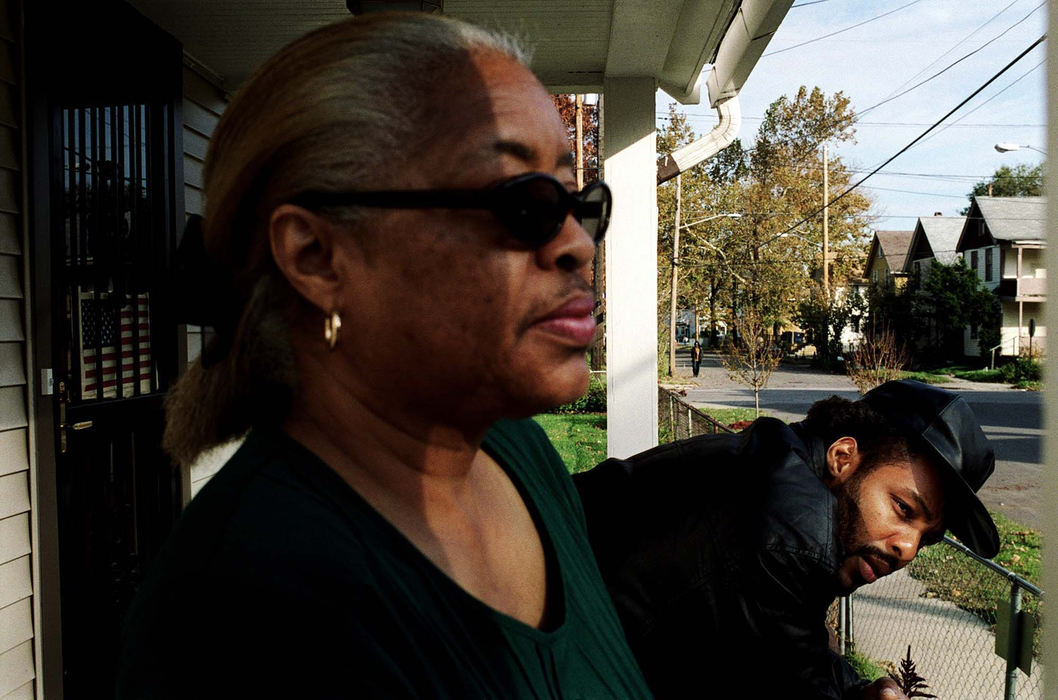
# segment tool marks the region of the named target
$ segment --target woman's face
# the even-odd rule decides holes
[[[594,333],[593,296],[588,277],[595,244],[574,218],[568,216],[558,236],[541,248],[531,249],[514,239],[490,212],[482,210],[382,210],[350,244],[360,246],[358,266],[351,271],[340,306],[343,318],[343,349],[359,382],[443,419],[491,422],[500,417],[528,415],[579,396],[585,390],[588,374],[584,356]],[[433,137],[423,152],[381,189],[485,189],[526,172],[550,173],[571,190],[575,188],[567,134],[547,92],[527,69],[506,57],[488,53],[475,58],[470,80],[456,81],[454,89],[438,101]]]

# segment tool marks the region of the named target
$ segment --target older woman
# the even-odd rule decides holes
[[[243,446],[190,504],[129,616],[118,694],[126,696],[633,697],[647,694],[593,560],[578,499],[558,457],[534,423],[516,420],[580,395],[588,382],[584,354],[594,332],[588,267],[609,219],[609,191],[600,183],[574,193],[567,135],[546,92],[509,42],[470,26],[429,15],[378,15],[325,27],[291,44],[260,69],[230,104],[213,137],[206,170],[207,207],[200,240],[215,288],[210,315],[218,341],[179,383],[172,396],[166,443],[177,460],[186,462],[208,446],[249,431]]]

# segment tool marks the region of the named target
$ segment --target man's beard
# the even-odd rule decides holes
[[[868,543],[867,531],[858,502],[861,482],[866,475],[857,472],[845,483],[839,486],[836,492],[836,510],[839,540],[842,550],[842,564],[852,558],[858,556],[862,558],[868,556],[884,561],[889,566],[889,572],[895,571],[899,565],[898,561],[891,555]],[[847,593],[852,591],[842,591]]]

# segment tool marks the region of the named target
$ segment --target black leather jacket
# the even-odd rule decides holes
[[[842,555],[837,534],[835,499],[821,480],[825,446],[801,429],[770,418],[762,418],[738,435],[704,436],[664,445],[626,460],[611,459],[574,478],[584,504],[592,545],[631,645],[651,688],[660,697],[714,697],[855,698],[865,685],[842,658],[830,651],[825,612],[836,596],[836,571]]]

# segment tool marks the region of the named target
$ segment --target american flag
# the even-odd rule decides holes
[[[150,347],[149,298],[146,293],[137,295],[135,307],[130,303],[119,309],[109,294],[80,290],[79,303],[82,399],[116,398],[118,394],[117,365],[121,366],[121,397],[130,397],[139,393],[149,393],[152,389],[152,365]],[[138,375],[139,391],[135,390]],[[100,397],[100,368],[102,392]]]

